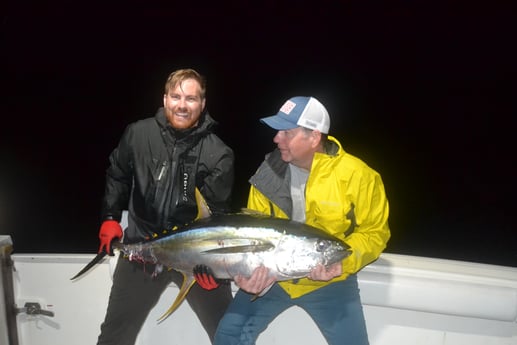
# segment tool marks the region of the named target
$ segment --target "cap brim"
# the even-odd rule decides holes
[[[280,116],[276,115],[272,116],[266,117],[265,118],[261,118],[260,121],[261,122],[276,130],[287,130],[292,129],[298,127],[298,125],[289,121],[286,120]]]

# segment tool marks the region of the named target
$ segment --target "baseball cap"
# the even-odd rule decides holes
[[[261,118],[260,121],[277,130],[286,130],[295,128],[299,126],[314,130],[319,130],[321,133],[328,134],[330,126],[330,118],[326,109],[318,100],[313,97],[298,96],[291,98],[284,103],[277,114],[272,116]]]

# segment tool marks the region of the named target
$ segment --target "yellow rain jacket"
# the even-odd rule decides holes
[[[382,180],[379,174],[359,159],[345,152],[336,138],[329,136],[325,154],[316,152],[305,188],[306,208],[306,223],[344,240],[351,248],[354,253],[342,261],[343,274],[328,282],[314,281],[305,278],[278,283],[292,298],[296,298],[336,281],[344,280],[378,258],[385,248],[390,236],[388,221],[389,208]],[[290,218],[292,209],[290,190],[290,176],[288,164],[282,161],[278,149],[265,156],[265,160],[250,179],[251,186],[248,201],[248,208],[280,218]]]

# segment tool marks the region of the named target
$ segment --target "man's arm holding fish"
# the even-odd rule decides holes
[[[269,275],[269,269],[264,266],[260,266],[255,268],[251,276],[247,277],[240,275],[234,276],[234,281],[238,287],[247,292],[253,294],[257,294],[262,295],[269,290],[269,289],[276,280],[276,277]]]
[[[253,271],[252,275],[248,278],[240,275],[235,277],[234,280],[237,286],[248,293],[263,295],[275,281],[275,277],[269,276],[269,269],[264,266],[260,266]],[[328,281],[342,274],[342,262],[338,262],[327,267],[321,264],[316,266],[307,276],[307,278],[317,281]]]
[[[128,138],[131,134],[132,126],[129,124],[126,128],[117,148],[109,156],[110,166],[106,172],[106,178],[105,195],[103,199],[102,214],[101,216],[102,222],[99,232],[100,245],[98,251],[99,255],[103,251],[113,257],[112,244],[114,240],[121,240],[123,237],[123,231],[120,223],[122,212],[127,207],[132,178]]]
[[[241,289],[251,294],[264,295],[276,280],[275,276],[270,276],[268,267],[260,266],[253,270],[251,277],[247,277],[240,275],[235,276],[234,279],[235,284]],[[317,281],[328,281],[342,274],[342,262],[338,262],[327,267],[321,264],[315,267],[307,276],[307,278]],[[211,290],[217,288],[219,284],[218,280],[214,277],[210,268],[203,265],[197,265],[194,269],[194,276],[198,284],[203,288],[207,290]]]

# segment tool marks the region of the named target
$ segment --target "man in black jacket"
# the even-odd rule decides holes
[[[171,73],[166,82],[162,108],[158,109],[155,116],[130,124],[123,134],[118,146],[110,155],[110,165],[107,171],[105,193],[102,209],[102,223],[99,234],[100,242],[99,252],[104,251],[111,255],[111,242],[116,239],[122,239],[124,243],[139,242],[156,237],[162,231],[169,231],[193,220],[197,213],[195,198],[195,188],[199,189],[213,213],[223,212],[228,209],[233,186],[234,172],[234,152],[212,132],[216,123],[205,109],[205,79],[193,69],[182,69]],[[149,313],[171,281],[181,286],[182,275],[174,270],[163,272],[153,277],[154,266],[132,261],[119,257],[114,276],[107,310],[97,345],[134,344],[139,332]],[[187,301],[200,320],[212,342],[219,321],[232,298],[230,284],[222,284],[216,289],[208,291],[195,284],[187,296]],[[123,232],[119,223],[124,209],[128,210],[128,227]]]

